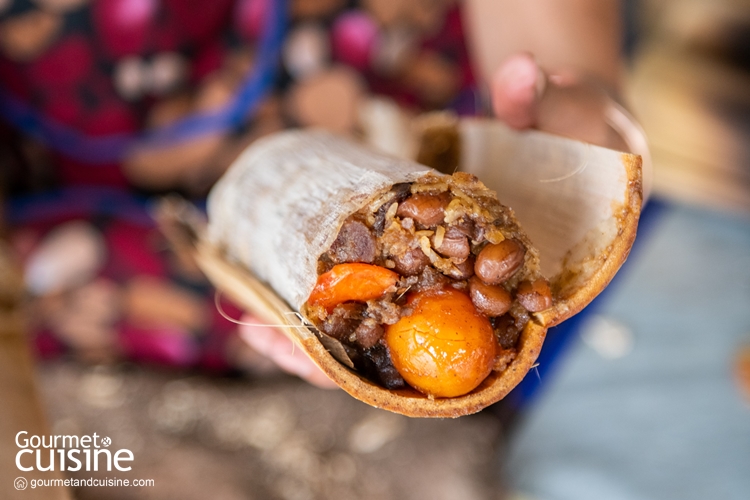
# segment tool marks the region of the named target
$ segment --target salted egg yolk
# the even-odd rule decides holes
[[[473,390],[489,375],[492,370],[497,344],[489,319],[478,312],[468,296],[452,287],[443,289],[412,294],[406,303],[412,310],[412,314],[403,317],[396,323],[386,328],[385,339],[395,367],[407,383],[421,392],[434,397],[454,397],[463,395]]]

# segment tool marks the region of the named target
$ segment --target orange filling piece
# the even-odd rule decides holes
[[[454,397],[463,395],[473,390],[491,373],[496,353],[497,344],[490,321],[478,312],[467,295],[451,287],[440,290],[411,294],[406,305],[412,308],[412,314],[403,317],[396,323],[386,328],[385,339],[394,365],[407,383],[431,397]]]

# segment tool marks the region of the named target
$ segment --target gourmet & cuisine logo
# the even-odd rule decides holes
[[[131,450],[124,448],[113,450],[108,447],[113,443],[109,437],[102,437],[97,434],[80,436],[74,435],[29,435],[27,431],[21,431],[16,434],[15,442],[19,450],[16,455],[15,463],[18,469],[25,472],[38,471],[68,471],[72,472],[83,471],[113,471],[130,471],[132,467],[128,464],[134,461],[134,455]]]

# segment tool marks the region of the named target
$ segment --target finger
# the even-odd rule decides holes
[[[535,126],[537,122],[538,107],[546,86],[546,77],[532,56],[526,53],[520,53],[509,57],[494,74],[491,90],[493,109],[497,117],[505,122],[513,128],[523,129]]]
[[[521,129],[533,127],[551,133],[619,150],[627,150],[627,146],[619,135],[611,128],[604,117],[609,95],[594,82],[582,80],[575,72],[559,70],[549,76],[542,70],[530,54],[520,53],[507,58],[496,73],[492,83],[492,95],[493,107],[497,117],[512,127]]]
[[[267,326],[247,325],[239,325],[239,331],[240,337],[256,351],[264,356],[268,356],[272,349],[278,332],[272,327]],[[258,319],[252,316],[246,315],[240,320],[244,323],[261,323]]]
[[[284,349],[276,352],[272,358],[280,367],[288,372],[298,376],[303,379],[312,384],[322,388],[331,389],[339,387],[313,363],[311,359],[298,348],[294,349],[291,342],[287,340],[287,344]]]
[[[273,347],[269,353],[269,357],[283,369],[288,372],[298,376],[309,382],[325,387],[336,387],[335,383],[330,380],[299,347],[294,346],[293,342],[282,334],[279,333],[274,341]]]
[[[324,374],[301,349],[295,347],[290,339],[273,327],[251,325],[241,325],[239,331],[240,337],[259,353],[269,358],[282,369],[303,379],[319,387],[326,388],[334,388],[338,386]],[[259,321],[255,318],[247,315],[241,319],[246,323],[254,323]]]
[[[552,79],[537,107],[537,120],[536,127],[547,132],[569,137],[586,142],[619,150],[627,150],[627,146],[623,143],[622,139],[612,128],[606,120],[606,107],[608,103],[608,96],[602,89],[588,82],[582,82],[558,84]]]

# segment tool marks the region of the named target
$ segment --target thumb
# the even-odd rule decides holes
[[[533,57],[527,53],[518,53],[507,58],[494,74],[491,92],[493,108],[496,116],[513,128],[522,129],[537,126],[539,105],[547,83],[546,77]]]
[[[515,129],[536,128],[543,131],[622,151],[629,150],[620,135],[608,124],[605,111],[611,100],[598,82],[577,76],[574,72],[558,70],[556,74],[546,75],[530,53],[519,53],[508,57],[494,74],[491,92],[494,111],[497,117]]]

